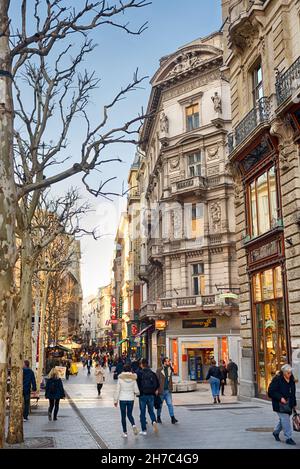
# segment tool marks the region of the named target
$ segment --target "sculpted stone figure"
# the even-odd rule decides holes
[[[168,118],[164,112],[165,111],[163,111],[160,118],[160,129],[162,133],[168,133],[169,131],[169,122]]]
[[[210,210],[212,225],[214,231],[216,231],[220,228],[221,216],[221,209],[220,204],[216,202],[211,205]]]
[[[214,107],[215,112],[220,113],[222,112],[222,101],[219,95],[218,96],[218,92],[215,92],[214,96],[211,97],[212,101],[213,101]]]

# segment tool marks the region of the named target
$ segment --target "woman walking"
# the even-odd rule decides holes
[[[218,402],[219,403],[221,402],[219,397],[220,391],[220,385],[222,377],[220,369],[217,365],[216,367],[216,362],[214,359],[211,361],[211,365],[208,371],[206,378],[209,381],[211,388],[212,395],[214,400],[214,404]]]
[[[220,390],[223,397],[224,395],[224,388],[227,383],[226,381],[227,379],[227,374],[228,374],[225,361],[223,359],[219,367],[221,373]]]
[[[101,397],[101,392],[105,379],[105,370],[98,361],[95,366],[95,372],[94,372],[96,380],[97,385],[98,397]]]
[[[123,429],[123,437],[127,439],[127,426],[126,417],[127,417],[132,426],[133,431],[136,436],[138,434],[138,430],[135,424],[135,421],[132,414],[134,405],[134,397],[139,395],[139,389],[137,385],[137,375],[131,372],[131,367],[129,364],[125,364],[122,372],[118,377],[117,387],[116,392],[114,398],[114,404],[116,408],[119,402],[120,406],[122,427]]]
[[[59,377],[57,370],[53,368],[48,375],[48,379],[46,385],[45,398],[49,400],[48,418],[50,422],[52,419],[52,412],[54,407],[54,416],[53,420],[56,421],[59,408],[60,399],[65,398],[65,394],[63,386],[62,381]]]
[[[275,376],[269,386],[268,393],[269,396],[272,400],[273,411],[277,413],[279,420],[274,430],[273,435],[276,441],[281,441],[279,435],[282,430],[286,439],[286,444],[291,445],[296,445],[295,441],[292,438],[292,432],[291,417],[293,410],[296,411],[296,391],[295,380],[292,371],[292,367],[288,364],[281,366],[281,371]]]

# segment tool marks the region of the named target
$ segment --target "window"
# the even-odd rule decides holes
[[[200,263],[198,263],[192,265],[192,287],[193,295],[204,295],[205,293],[205,283],[204,268],[204,264]]]
[[[189,106],[185,108],[186,116],[186,130],[189,131],[193,130],[199,127],[199,104],[194,104]]]
[[[195,238],[203,236],[204,232],[203,208],[203,203],[193,203],[192,206],[192,218],[191,235],[194,239]]]
[[[256,357],[258,368],[258,382],[259,394],[266,394],[270,382],[275,374],[283,364],[287,363],[288,358],[286,328],[286,322],[283,301],[283,284],[281,267],[277,266],[254,275],[252,280],[253,288],[253,294],[254,310],[256,314],[256,328],[255,328],[257,348],[256,353]]]
[[[278,220],[277,188],[275,170],[273,165],[269,170],[266,171],[250,183],[248,190],[250,217],[250,226],[251,236],[254,237],[262,234],[268,231],[272,228],[275,227]]]
[[[195,153],[188,156],[188,173],[190,177],[199,176],[201,176],[201,153],[197,152],[199,153]]]
[[[262,74],[262,70],[261,63],[259,63],[254,69],[252,73],[252,82],[253,90],[252,88],[253,100],[253,105],[256,106],[257,100],[258,100],[263,97],[263,87]]]

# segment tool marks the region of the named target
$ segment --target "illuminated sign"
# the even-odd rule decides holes
[[[165,330],[167,326],[167,321],[163,320],[156,320],[155,323],[155,328],[158,330]]]
[[[216,328],[216,318],[209,318],[205,319],[195,319],[183,320],[182,323],[182,327],[185,328]]]

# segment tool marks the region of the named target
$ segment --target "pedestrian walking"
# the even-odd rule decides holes
[[[86,361],[86,364],[88,372],[87,375],[88,375],[92,374],[90,373],[90,369],[92,366],[92,358],[89,356]]]
[[[34,393],[37,390],[35,377],[34,373],[30,367],[30,364],[28,360],[24,360],[23,375],[23,417],[24,421],[28,421],[28,417],[30,409],[30,403],[31,389]]]
[[[131,366],[125,363],[123,371],[118,378],[117,387],[114,398],[114,406],[117,407],[120,403],[121,420],[123,432],[122,436],[125,438],[128,438],[126,417],[127,417],[132,426],[133,431],[136,436],[138,434],[138,430],[135,424],[135,421],[132,414],[134,405],[134,397],[139,395],[139,389],[137,383],[137,375],[131,372]]]
[[[59,377],[57,370],[53,368],[48,375],[48,379],[46,385],[45,398],[49,400],[48,418],[50,422],[52,419],[52,413],[54,408],[54,412],[53,419],[56,422],[58,413],[60,400],[65,398],[65,394],[62,381]]]
[[[124,365],[121,357],[120,356],[116,365],[114,375],[114,379],[117,379],[119,375],[123,372]]]
[[[226,364],[224,360],[221,360],[221,363],[219,367],[220,368],[221,376],[220,387],[221,395],[224,396],[224,390],[225,386],[227,383],[227,376],[228,372],[226,366]]]
[[[101,397],[101,392],[105,379],[105,370],[101,365],[101,364],[97,362],[95,366],[95,372],[94,372],[96,379],[98,395],[98,397]]]
[[[111,357],[108,359],[108,364],[110,374],[111,373],[113,365],[113,361]]]
[[[211,360],[211,365],[208,371],[206,378],[209,381],[211,388],[212,395],[214,400],[214,404],[218,402],[219,403],[221,402],[219,397],[220,391],[220,385],[222,377],[222,375],[220,369],[216,364],[216,363],[215,359]]]
[[[274,377],[269,386],[268,390],[268,394],[272,401],[273,411],[277,413],[279,420],[273,432],[273,435],[276,441],[281,441],[279,435],[282,430],[286,439],[286,444],[291,445],[296,445],[295,441],[292,438],[292,431],[291,416],[293,412],[296,412],[296,389],[295,380],[292,371],[292,367],[288,364],[281,366],[281,371]]]
[[[229,377],[232,392],[232,396],[237,396],[238,386],[238,368],[237,364],[232,361],[232,359],[229,359],[229,362],[227,367],[228,375],[228,379]]]
[[[70,360],[67,360],[66,363],[66,380],[69,380],[71,365]]]
[[[154,411],[154,401],[155,395],[158,395],[159,383],[157,375],[149,368],[149,365],[146,359],[141,359],[141,366],[138,370],[137,376],[137,382],[139,390],[139,399],[140,415],[141,429],[140,434],[147,435],[146,413],[146,409],[148,409],[148,413],[150,417],[152,424],[154,432],[158,432],[157,420]]]
[[[172,396],[173,384],[172,379],[173,373],[173,369],[171,366],[170,358],[166,357],[162,361],[162,366],[156,372],[158,378],[159,384],[159,388],[158,393],[163,404],[157,409],[157,422],[162,424],[161,418],[161,414],[164,400],[166,402],[171,420],[172,424],[176,424],[178,421],[174,415],[174,410],[172,400]]]

